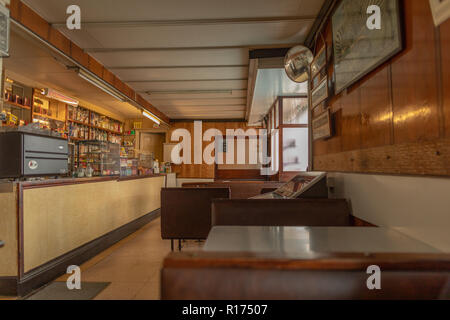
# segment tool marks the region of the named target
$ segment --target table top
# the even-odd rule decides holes
[[[317,253],[439,253],[440,251],[418,240],[414,239],[394,230],[386,228],[352,227],[251,227],[229,226],[217,226],[212,229],[202,250],[212,252],[239,252],[262,253],[273,253],[291,256],[298,254]]]

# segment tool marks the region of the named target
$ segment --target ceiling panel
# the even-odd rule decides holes
[[[153,103],[156,106],[183,106],[210,106],[215,105],[219,106],[234,105],[246,105],[246,98],[242,98],[238,99],[234,98],[230,98],[226,99],[222,98],[223,99],[207,99],[185,100],[154,100]]]
[[[210,113],[208,112],[216,113],[221,112],[225,109],[214,106],[192,107],[180,106],[176,106],[178,107],[166,107],[164,108],[165,112],[169,113],[178,112],[188,112],[186,113],[193,112],[203,112]],[[240,112],[245,111],[245,105],[238,106],[234,106],[232,105],[227,107],[225,110],[230,111],[235,111]]]
[[[303,42],[325,0],[164,0],[23,0],[61,32],[92,55],[116,75],[154,104],[162,107],[184,106],[183,113],[178,109],[168,109],[168,116],[178,118],[227,118],[244,117],[244,112],[224,109],[234,107],[229,104],[220,111],[208,112],[206,105],[219,105],[227,99],[239,99],[245,106],[248,82],[249,48],[289,46]],[[279,73],[271,83],[263,83],[264,90],[256,90],[252,117],[257,118],[263,113],[267,102],[284,86]],[[80,5],[82,17],[82,30],[70,31],[65,27],[66,9],[71,4]],[[50,62],[42,60],[42,67]],[[185,110],[192,109],[192,114]]]
[[[243,90],[233,90],[231,94],[229,93],[188,93],[154,93],[150,94],[146,93],[143,93],[142,96],[147,99],[153,103],[157,103],[161,100],[181,100],[204,99],[214,99],[229,98],[233,98],[246,97],[247,91]]]
[[[286,22],[233,24],[191,25],[163,26],[133,27],[88,27],[79,31],[70,31],[63,27],[62,31],[71,38],[83,38],[85,43],[78,42],[85,48],[163,48],[206,47],[266,45],[296,43],[302,43],[314,21],[310,20]],[[85,33],[90,35],[92,39],[86,39]]]
[[[238,79],[247,78],[248,74],[248,67],[228,67],[224,68],[212,67],[206,68],[168,68],[146,69],[145,68],[139,69],[111,69],[117,76],[127,82],[151,80],[180,80],[225,79]]]
[[[288,16],[305,15],[317,15],[324,1],[320,0],[228,0],[156,0],[82,0],[21,0],[37,11],[50,22],[55,23],[65,21],[66,15],[66,9],[69,5],[76,4],[81,8],[83,21],[93,22],[98,21],[132,21],[155,20],[208,19],[238,18],[249,17]]]
[[[307,83],[296,83],[288,78],[284,69],[259,69],[257,75],[252,104],[251,113],[249,119],[249,123],[255,123],[261,120],[268,112],[275,100],[279,96],[291,96],[307,94]]]
[[[111,113],[119,115],[123,119],[140,116],[140,112],[130,104],[119,101],[83,80],[73,71],[66,69],[64,63],[55,59],[49,51],[41,48],[40,44],[32,42],[29,38],[25,39],[20,35],[12,30],[10,42],[10,57],[4,60],[5,72],[8,77],[31,87],[38,88],[52,88],[80,101],[86,106],[94,106],[98,109],[102,109],[105,114],[112,116]],[[28,56],[24,60],[24,54]],[[36,56],[32,55],[36,52]]]
[[[139,67],[162,66],[185,66],[224,65],[244,65],[248,64],[249,49],[245,48],[232,48],[230,49],[174,50],[133,51],[95,52],[91,54],[108,67]]]
[[[199,111],[201,112],[193,111],[195,112],[178,111],[171,113],[166,114],[172,119],[195,119],[199,120],[216,119],[242,119],[245,115],[245,111],[233,111],[223,110],[219,112],[209,112]]]
[[[212,80],[208,79],[203,81],[162,81],[140,82],[127,82],[132,86],[139,92],[173,90],[242,90],[246,91],[248,82],[247,80]]]

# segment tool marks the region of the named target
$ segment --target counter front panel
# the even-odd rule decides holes
[[[120,227],[160,208],[160,192],[165,183],[165,176],[152,177],[130,180],[116,180],[49,186],[24,186],[22,198],[23,204],[23,249],[24,269],[25,273],[104,235]]]
[[[18,259],[17,234],[17,209],[16,211],[17,198],[16,185],[9,183],[0,183],[0,240],[4,241],[4,246],[0,248],[0,277],[13,277],[18,275],[18,267],[17,263]]]

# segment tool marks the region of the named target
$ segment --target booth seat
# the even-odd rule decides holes
[[[173,240],[178,239],[193,239],[195,240],[206,239],[211,228],[211,210],[212,200],[221,198],[226,199],[230,199],[230,188],[163,188],[161,191],[161,233],[162,239],[168,239],[172,240],[172,250],[173,248]]]
[[[338,300],[345,299],[384,300],[405,299],[450,299],[450,256],[435,254],[374,254],[368,255],[360,253],[350,254],[321,254],[313,253],[305,257],[291,258],[271,256],[264,254],[197,252],[186,252],[184,253],[172,253],[165,259],[161,275],[161,299],[166,300],[308,300],[327,299]],[[368,275],[367,268],[374,265],[378,266],[382,269],[381,282],[381,290],[370,290],[367,286]]]
[[[352,226],[350,205],[346,200],[318,199],[247,199],[233,200],[217,199],[212,201],[212,226]]]
[[[285,184],[280,182],[248,181],[215,181],[217,182],[197,183],[183,183],[182,187],[187,188],[230,188],[231,192],[231,199],[247,199],[261,194],[263,189],[275,190]]]

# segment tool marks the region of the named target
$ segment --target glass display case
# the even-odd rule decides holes
[[[120,160],[120,175],[123,176],[136,176],[139,174],[138,169],[138,159],[131,159],[122,157]]]
[[[77,178],[88,177],[109,176],[120,175],[120,145],[105,141],[89,140],[87,141],[81,141],[77,142],[76,159],[77,157],[76,166],[73,170]]]

